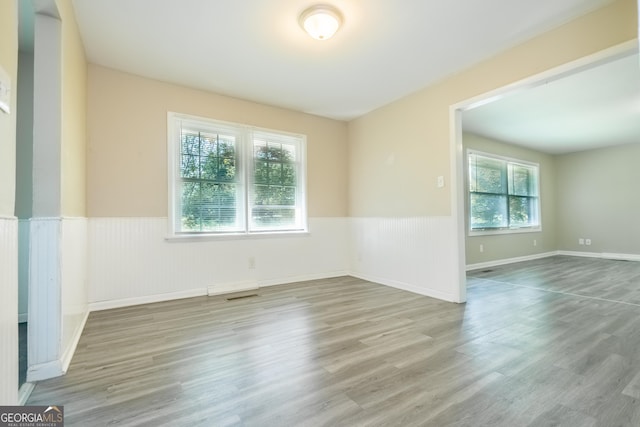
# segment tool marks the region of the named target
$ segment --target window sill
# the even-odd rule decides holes
[[[538,233],[542,231],[542,227],[532,227],[530,228],[521,228],[505,229],[501,229],[473,230],[468,230],[468,236],[471,237],[477,236],[496,235],[520,234],[522,233]]]
[[[223,241],[228,240],[247,240],[271,238],[304,237],[311,234],[309,230],[296,230],[292,231],[272,231],[248,233],[218,233],[176,234],[165,237],[165,241],[172,243],[183,242]]]

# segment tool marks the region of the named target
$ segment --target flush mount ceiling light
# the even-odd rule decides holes
[[[331,38],[340,27],[342,20],[340,12],[335,8],[329,5],[315,5],[305,10],[300,16],[299,22],[303,29],[313,38],[319,40],[325,40]]]

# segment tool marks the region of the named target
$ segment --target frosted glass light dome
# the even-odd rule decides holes
[[[300,17],[300,24],[309,35],[315,39],[320,40],[325,40],[331,38],[339,28],[341,23],[341,17],[339,12],[333,7],[326,5],[317,5],[305,10]]]

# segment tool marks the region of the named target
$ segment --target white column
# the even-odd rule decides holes
[[[34,122],[33,155],[33,214],[30,231],[28,355],[27,381],[34,381],[62,375],[61,350],[62,325],[61,314],[61,174],[62,72],[61,23],[58,19],[54,1],[41,1],[39,5],[50,7],[36,10],[34,40]]]

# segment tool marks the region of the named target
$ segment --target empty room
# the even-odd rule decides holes
[[[640,60],[638,56],[638,4],[636,0],[453,1],[145,0],[2,0],[0,12],[0,415],[17,406],[59,411],[67,425],[426,426],[640,426],[640,199],[634,187],[640,178]]]

